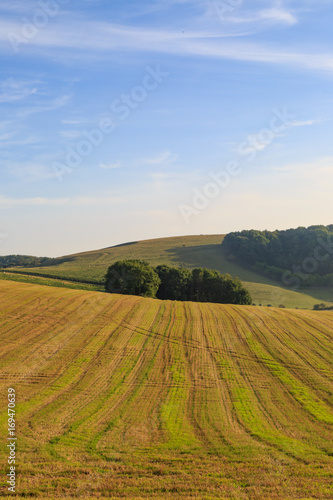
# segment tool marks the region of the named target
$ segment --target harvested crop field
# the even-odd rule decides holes
[[[332,393],[332,363],[333,313],[243,306],[174,302],[0,281],[0,378],[2,399],[1,424],[2,495],[7,497],[7,390],[13,386],[17,399],[17,498],[35,497],[64,498],[195,499],[327,499],[333,498]]]

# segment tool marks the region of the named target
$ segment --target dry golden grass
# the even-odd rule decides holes
[[[6,396],[8,387],[14,387],[17,394],[18,470],[17,497],[167,499],[332,499],[332,361],[333,313],[163,301],[127,296],[121,296],[0,281],[0,378],[2,398],[1,433],[6,437]],[[2,495],[6,497],[6,442],[2,439]]]

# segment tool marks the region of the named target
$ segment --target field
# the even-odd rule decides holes
[[[12,273],[9,271],[4,272],[0,272],[0,280],[20,282],[23,283],[29,283],[47,286],[75,289],[83,290],[98,291],[105,291],[105,287],[103,285],[93,284],[89,284],[72,281],[68,281],[57,278],[47,278],[39,276]]]
[[[117,260],[137,258],[147,260],[153,265],[166,264],[190,268],[199,267],[207,267],[239,277],[250,291],[255,304],[280,306],[304,308],[312,309],[314,305],[320,302],[324,302],[328,305],[333,305],[333,288],[314,288],[296,291],[281,287],[280,284],[259,274],[227,260],[221,249],[221,243],[224,235],[201,235],[156,239],[129,243],[104,249],[67,256],[59,258],[59,264],[40,268],[22,268],[21,271],[45,274],[66,279],[79,280],[89,280],[93,282],[102,282],[109,265]],[[83,288],[82,285],[76,288]]]
[[[164,301],[43,286],[0,280],[1,436],[7,437],[6,398],[8,387],[16,388],[17,400],[18,498],[36,497],[64,498],[191,499],[329,499],[333,498],[332,395],[332,362],[333,312],[323,312]],[[2,496],[6,497],[6,439],[1,439]]]

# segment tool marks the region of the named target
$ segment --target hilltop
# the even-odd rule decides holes
[[[18,492],[21,497],[86,498],[171,499],[332,499],[330,476],[332,469],[332,359],[333,313],[224,305],[174,302],[56,288],[3,281],[0,285],[0,384],[3,395],[11,385],[17,393],[17,432],[19,451],[19,479]],[[4,430],[8,416],[2,411],[0,424]],[[2,458],[6,456],[4,439],[1,443]]]
[[[296,292],[282,287],[280,283],[268,278],[257,272],[248,269],[234,262],[230,262],[224,253],[221,245],[224,235],[201,235],[195,236],[172,237],[132,242],[107,248],[60,257],[47,266],[28,268],[13,268],[24,273],[31,273],[70,280],[87,281],[98,284],[103,281],[108,266],[117,260],[134,258],[147,260],[151,265],[166,264],[190,268],[203,267],[215,269],[222,273],[228,273],[233,276],[239,277],[250,292],[255,304],[279,306],[281,303],[287,307],[311,308],[319,302],[325,302],[329,305],[333,305],[333,288],[306,288]]]

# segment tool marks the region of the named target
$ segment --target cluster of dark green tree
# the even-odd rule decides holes
[[[187,269],[160,265],[153,269],[146,261],[134,260],[118,261],[110,266],[105,277],[105,287],[108,292],[124,294],[137,295],[162,299],[185,301],[193,301],[223,303],[248,305],[252,303],[251,295],[243,286],[238,278],[233,278],[229,275],[223,275],[216,271],[207,269],[195,269],[191,271]]]
[[[39,257],[23,255],[9,255],[5,256],[0,256],[0,268],[19,267],[35,267],[49,265],[53,264],[57,260],[52,258],[44,257]]]
[[[324,303],[318,303],[320,304],[316,304],[313,306],[313,310],[322,311],[329,310],[333,310],[333,308],[332,306],[328,306]]]
[[[325,226],[302,227],[281,231],[263,231],[249,230],[227,234],[222,243],[222,248],[228,258],[234,260],[278,281],[286,283],[286,279],[291,283],[293,278],[303,285],[333,286],[333,225]]]

